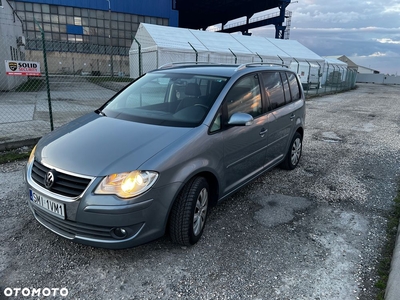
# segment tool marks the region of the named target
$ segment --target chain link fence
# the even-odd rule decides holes
[[[343,91],[349,90],[354,88],[356,84],[357,72],[345,66],[340,66],[332,64],[326,64],[323,66],[318,66],[317,68],[309,66],[308,74],[305,79],[300,75],[302,82],[303,87],[306,95],[306,98],[309,97],[327,94],[337,93]],[[315,72],[315,76],[313,76],[313,72]]]
[[[52,130],[74,119],[98,108],[117,92],[133,80],[131,74],[135,77],[151,69],[158,67],[157,53],[144,53],[140,52],[136,60],[130,62],[128,48],[94,45],[82,43],[60,42],[55,42],[40,40],[26,40],[24,46],[6,46],[0,47],[0,57],[7,61],[21,61],[36,62],[40,64],[41,76],[14,76],[6,74],[4,62],[0,66],[0,151],[9,148],[17,141],[34,141]],[[306,79],[302,79],[306,94],[310,96],[337,92],[355,87],[356,73],[344,67],[328,66],[319,66],[316,78],[311,78],[311,68]],[[188,60],[208,61],[209,57],[194,52],[187,54]],[[3,40],[3,45],[15,45],[15,36],[7,36]],[[233,60],[225,63],[242,63],[242,57],[232,58]],[[174,54],[170,54],[170,60],[174,62]]]
[[[26,40],[25,45],[15,47],[15,36],[6,36],[4,44],[13,46],[0,47],[0,57],[4,59],[0,66],[0,129],[0,150],[6,149],[17,141],[35,140],[54,129],[74,119],[98,108],[132,80],[129,76],[129,48],[115,47],[65,42],[53,42],[46,40]],[[7,74],[7,65],[9,61],[17,63],[22,61],[39,63],[41,76],[23,76]]]

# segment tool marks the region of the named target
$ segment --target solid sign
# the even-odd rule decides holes
[[[40,69],[40,63],[38,62],[24,61],[15,61],[5,60],[5,64],[6,72],[7,75],[22,76],[41,76]]]

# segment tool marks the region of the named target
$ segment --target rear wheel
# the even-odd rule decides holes
[[[292,140],[286,156],[282,164],[283,169],[292,170],[298,165],[302,152],[302,136],[297,132],[296,132]]]
[[[201,177],[195,177],[186,184],[173,205],[170,216],[169,229],[171,239],[176,243],[188,246],[197,243],[201,237],[206,221],[209,203],[209,186],[205,178]]]

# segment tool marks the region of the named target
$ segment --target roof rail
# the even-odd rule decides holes
[[[198,62],[183,61],[185,62],[173,62],[167,63],[157,68],[160,69],[164,69],[171,68],[175,66],[195,65],[219,65],[218,63],[206,62],[202,62],[196,61]]]
[[[251,62],[253,63],[248,63],[242,64],[237,67],[236,71],[241,70],[248,67],[252,66],[265,65],[273,65],[289,68],[289,66],[281,63],[262,62],[261,62]]]

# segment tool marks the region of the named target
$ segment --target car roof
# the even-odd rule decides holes
[[[177,73],[205,75],[220,76],[227,77],[231,77],[235,74],[240,73],[248,73],[254,71],[279,70],[289,71],[288,67],[283,65],[274,64],[268,63],[251,63],[239,65],[237,64],[232,65],[216,64],[203,64],[198,63],[186,64],[174,63],[176,64],[168,64],[160,67],[159,69],[150,72],[160,72]]]

